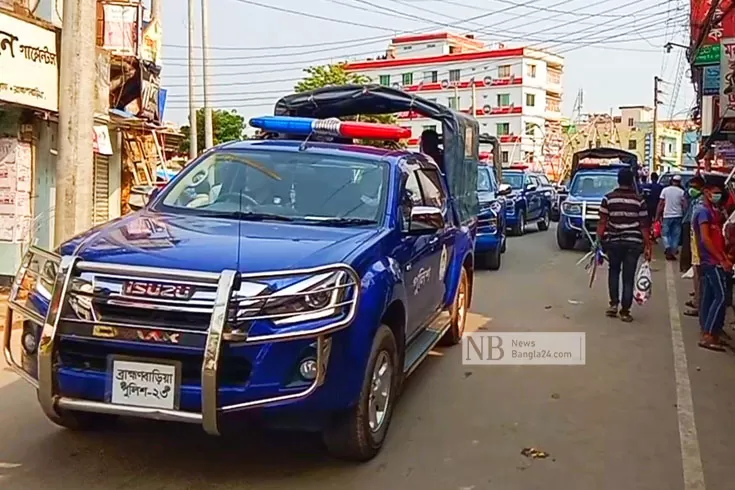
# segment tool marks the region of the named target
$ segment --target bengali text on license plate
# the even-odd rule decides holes
[[[114,404],[166,409],[175,409],[175,395],[177,379],[176,366],[172,365],[130,361],[114,360],[112,366],[112,379],[111,402]]]

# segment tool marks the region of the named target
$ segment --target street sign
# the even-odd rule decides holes
[[[703,76],[702,91],[703,95],[719,95],[720,88],[721,66],[719,65],[713,65],[703,67]]]
[[[710,65],[715,65],[720,63],[721,51],[721,44],[711,44],[709,45],[705,45],[700,48],[695,58],[694,63],[695,66]]]

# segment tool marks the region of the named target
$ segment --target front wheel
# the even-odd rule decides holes
[[[558,226],[557,229],[556,236],[558,245],[561,250],[572,250],[576,242],[576,235],[572,233],[565,232],[562,226]]]
[[[469,276],[467,269],[463,267],[461,273],[460,281],[458,286],[458,290],[451,311],[451,326],[444,336],[440,341],[440,345],[445,346],[450,346],[455,345],[461,342],[465,328],[467,312],[468,311],[471,291],[471,286]]]
[[[359,399],[355,406],[338,415],[332,423],[323,433],[323,439],[330,454],[336,458],[349,461],[364,462],[372,459],[380,452],[389,427],[398,390],[398,384],[401,374],[397,344],[393,332],[385,325],[381,325],[375,335]]]
[[[86,432],[103,431],[114,427],[119,417],[116,415],[88,412],[60,410],[55,418],[49,418],[53,423],[69,430],[80,432]]]

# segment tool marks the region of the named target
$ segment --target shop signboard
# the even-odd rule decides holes
[[[703,95],[718,95],[720,92],[721,65],[715,65],[713,66],[707,66],[703,67],[703,76],[702,91]]]
[[[720,61],[721,53],[721,46],[718,42],[718,44],[714,44],[704,45],[700,48],[695,57],[694,64],[695,66],[712,65],[719,65]]]
[[[721,126],[721,132],[726,133],[735,133],[735,38],[723,38],[721,42],[722,48],[721,67],[720,90],[720,116],[722,120]]]
[[[58,84],[59,78],[57,50],[57,32],[0,12],[0,101],[54,112],[58,112]]]
[[[140,5],[111,2],[105,2],[103,5],[103,34],[102,47],[107,50],[115,54],[123,56],[137,56],[139,52],[139,43],[141,27],[140,25],[141,9]]]
[[[735,12],[730,8],[734,0],[720,0],[715,9],[713,18],[714,24],[703,40],[702,46],[716,45],[720,43],[723,38],[735,37]],[[690,5],[690,28],[691,38],[695,43],[701,36],[702,30],[706,23],[708,14],[715,0],[691,0]],[[697,55],[699,56],[702,51],[701,48]],[[724,12],[729,13],[723,17]]]

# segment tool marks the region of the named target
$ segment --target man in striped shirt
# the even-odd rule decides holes
[[[648,210],[645,200],[637,193],[634,184],[635,174],[629,169],[621,169],[618,174],[618,187],[604,197],[599,211],[600,219],[597,228],[597,235],[609,260],[609,268],[608,283],[610,303],[606,316],[617,317],[619,307],[621,321],[629,322],[633,320],[630,311],[633,300],[635,275],[639,257],[643,252],[647,261],[651,256],[650,229]],[[622,272],[622,298],[620,292],[620,278]]]

